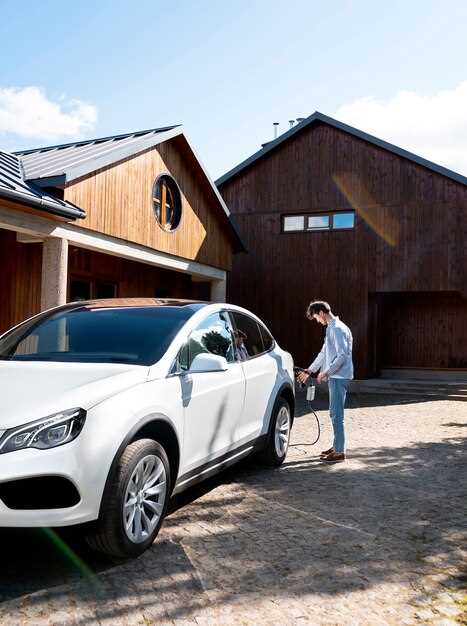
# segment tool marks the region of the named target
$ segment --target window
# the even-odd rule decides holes
[[[333,215],[333,229],[349,229],[354,228],[354,212],[348,213],[337,213]]]
[[[45,315],[38,320],[31,320],[8,333],[0,341],[0,360],[45,361],[99,363],[128,363],[142,365],[151,365],[161,358],[177,333],[186,322],[193,312],[180,307],[102,307],[98,305],[84,304],[69,310],[55,312]]]
[[[93,299],[102,299],[115,298],[117,295],[117,285],[115,282],[103,280],[72,277],[70,280],[69,301],[73,302],[82,301]]]
[[[331,212],[326,214],[308,214],[283,217],[283,232],[323,231],[328,230],[351,229],[355,227],[355,212]]]
[[[232,332],[229,319],[226,313],[214,313],[201,323],[196,329],[192,331],[187,342],[180,351],[177,360],[176,371],[184,371],[189,370],[196,355],[203,353],[209,353],[224,357],[230,363],[235,362]]]
[[[320,230],[329,228],[329,215],[322,215],[318,216],[308,216],[307,229],[310,230]]]
[[[242,313],[232,312],[231,314],[235,323],[234,335],[235,339],[235,350],[237,360],[243,361],[260,354],[264,352],[264,346],[258,323],[252,318]]]
[[[304,226],[305,218],[304,216],[285,216],[283,222],[283,227],[284,231],[297,231],[304,230]]]
[[[174,231],[178,226],[181,219],[181,198],[179,189],[174,179],[170,176],[165,174],[158,177],[155,182],[153,188],[153,205],[156,218],[160,226],[166,231]]]

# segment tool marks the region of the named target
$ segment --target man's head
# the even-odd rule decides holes
[[[320,301],[316,300],[311,302],[308,306],[306,314],[307,318],[311,320],[315,319],[314,320],[323,325],[327,325],[331,316],[332,316],[330,305],[324,301]]]

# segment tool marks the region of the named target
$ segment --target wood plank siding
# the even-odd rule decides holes
[[[291,351],[299,365],[307,365],[323,340],[323,330],[304,318],[305,307],[313,297],[328,300],[337,314],[350,325],[354,334],[356,372],[359,378],[373,374],[378,364],[373,357],[375,314],[379,326],[393,322],[397,327],[396,336],[403,337],[404,326],[410,325],[418,356],[412,359],[401,348],[378,345],[379,360],[403,360],[415,366],[467,366],[458,353],[446,345],[466,346],[467,336],[467,187],[417,164],[326,124],[317,124],[304,129],[220,186],[221,194],[234,215],[248,253],[236,255],[228,287],[228,300],[252,309],[266,321],[282,346]],[[283,215],[326,212],[355,209],[356,222],[353,230],[282,233]],[[435,333],[430,332],[430,316],[434,325],[448,299],[447,316],[465,320]],[[399,294],[431,293],[423,302],[424,312],[416,317],[417,306],[402,306]],[[376,314],[374,294],[387,294],[385,312]],[[456,334],[449,342],[445,337],[448,332]],[[449,294],[457,294],[454,307]]]
[[[232,242],[220,207],[213,197],[195,159],[188,151],[180,138],[174,138],[125,161],[103,169],[72,183],[65,188],[64,198],[86,210],[87,218],[79,221],[79,226],[175,255],[226,270],[231,269],[232,251]],[[156,177],[163,173],[169,173],[174,177],[180,188],[182,199],[182,216],[180,226],[173,232],[165,232],[157,222],[153,211],[152,188]]]
[[[128,260],[76,247],[70,245],[69,254],[69,275],[68,288],[70,292],[70,282],[74,279],[86,279],[94,281],[107,281],[116,284],[115,297],[164,297],[209,300],[210,294],[210,284],[206,282],[194,282],[189,275]]]
[[[42,243],[21,244],[16,241],[16,232],[0,229],[0,334],[18,322],[40,311],[41,276],[42,268]]]

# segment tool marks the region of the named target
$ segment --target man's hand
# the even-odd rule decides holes
[[[326,381],[328,378],[327,374],[322,372],[320,372],[317,377],[317,380],[318,384],[319,384]]]
[[[304,371],[300,371],[297,375],[297,379],[301,384],[305,384],[308,380],[310,376],[310,373]]]

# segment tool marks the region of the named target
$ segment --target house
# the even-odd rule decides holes
[[[233,254],[243,248],[226,206],[179,125],[12,153],[0,152],[0,332],[41,310],[73,300],[96,298],[144,296],[145,297],[225,300],[226,276],[231,267]]]
[[[216,184],[235,218],[242,238],[249,253],[236,255],[228,287],[229,301],[251,308],[266,321],[282,345],[292,352],[297,364],[307,366],[322,343],[323,330],[305,319],[305,308],[312,298],[326,299],[353,331],[356,375],[361,378],[381,374],[396,375],[429,369],[455,371],[467,369],[467,178],[317,112],[293,127],[221,177]]]

